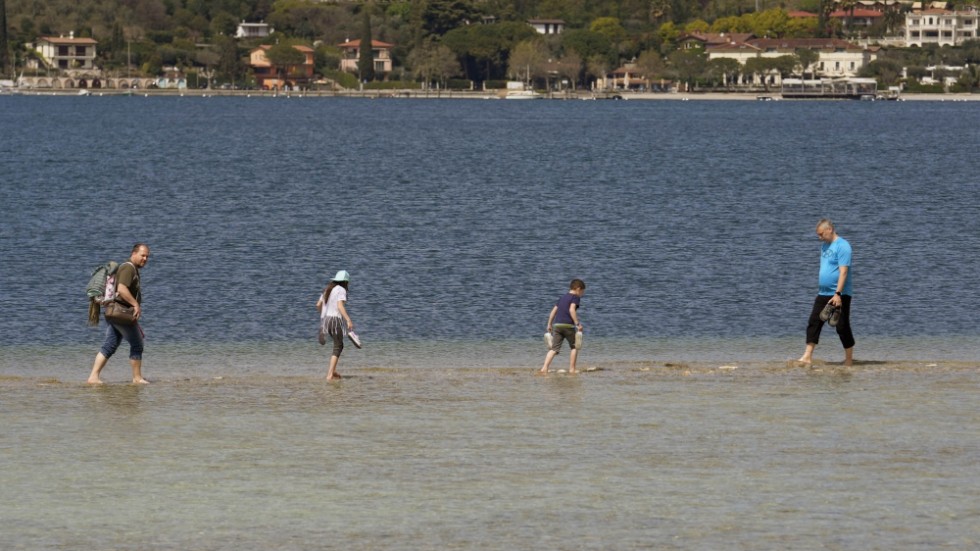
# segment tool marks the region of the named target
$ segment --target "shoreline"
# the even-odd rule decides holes
[[[194,89],[174,90],[151,89],[146,90],[80,89],[18,90],[0,92],[0,96],[26,96],[93,97],[116,96],[152,97],[189,97],[304,98],[417,99],[467,99],[492,100],[503,99],[503,91],[438,91],[404,90],[328,91],[304,91],[279,93],[263,90],[198,90]],[[768,92],[687,92],[665,93],[635,92],[577,92],[566,94],[557,94],[543,99],[568,101],[573,100],[615,100],[619,97],[621,101],[757,101],[761,100],[802,102],[823,101],[854,101],[825,98],[786,99],[778,91]],[[964,93],[939,94],[935,93],[905,93],[897,101],[971,102],[980,100],[980,94]]]

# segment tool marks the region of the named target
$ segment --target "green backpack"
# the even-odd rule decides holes
[[[119,265],[116,261],[109,261],[96,267],[93,271],[87,286],[86,291],[89,301],[89,306],[88,323],[92,326],[97,326],[100,318],[101,305],[102,305],[106,296],[107,281],[114,275]]]

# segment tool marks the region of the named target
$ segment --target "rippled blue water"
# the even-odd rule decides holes
[[[353,272],[350,307],[362,335],[375,340],[535,336],[542,330],[548,309],[573,276],[590,284],[582,312],[591,337],[799,336],[815,291],[818,243],[812,230],[819,217],[830,216],[855,249],[855,328],[857,335],[976,335],[980,231],[975,194],[976,103],[543,102],[90,97],[78,98],[0,97],[0,207],[3,211],[0,344],[96,342],[84,325],[82,290],[92,267],[107,259],[124,259],[135,240],[150,242],[153,255],[144,273],[146,330],[159,342],[309,338],[315,314],[312,303],[329,275],[341,268]]]

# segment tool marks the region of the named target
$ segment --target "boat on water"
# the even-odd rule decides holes
[[[530,89],[524,90],[509,90],[504,97],[504,99],[517,100],[543,99],[544,95],[535,91]]]

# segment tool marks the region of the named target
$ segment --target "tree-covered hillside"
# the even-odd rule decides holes
[[[337,45],[348,39],[370,38],[394,44],[395,73],[378,76],[398,80],[444,81],[453,77],[481,81],[509,78],[560,76],[581,85],[629,61],[637,62],[648,76],[681,78],[684,66],[690,69],[684,78],[701,79],[693,70],[703,64],[677,50],[677,39],[685,32],[698,31],[750,33],[772,37],[846,36],[846,31],[824,17],[803,19],[788,17],[788,9],[827,15],[834,6],[833,0],[787,0],[777,4],[771,0],[215,0],[0,0],[6,4],[7,36],[12,62],[22,68],[30,53],[24,46],[42,36],[73,35],[98,39],[99,67],[110,73],[125,70],[152,76],[171,66],[182,70],[213,69],[218,82],[248,82],[249,74],[244,59],[250,49],[262,43],[301,44],[315,47],[318,74],[336,72],[341,55]],[[272,37],[254,41],[233,39],[238,22],[267,22],[276,30]],[[560,36],[540,37],[525,23],[530,19],[562,19],[567,26]],[[891,16],[885,26],[863,32],[867,35],[893,33],[902,17]],[[856,0],[839,0],[838,7],[857,7]],[[893,62],[881,70],[891,76]],[[716,66],[715,73],[731,70]]]

